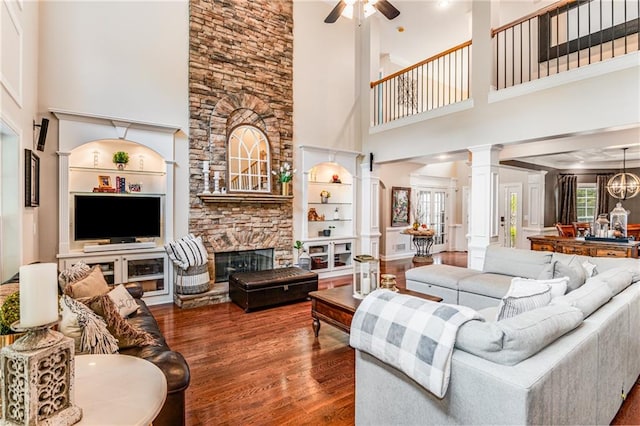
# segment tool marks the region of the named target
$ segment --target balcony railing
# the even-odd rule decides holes
[[[380,125],[401,118],[431,110],[468,99],[470,90],[471,56],[471,41],[467,41],[446,51],[371,83],[373,99],[373,125]]]
[[[640,4],[639,0],[567,0],[561,1],[492,31],[494,61],[495,59],[494,84],[498,90],[598,62],[638,50],[638,21]]]

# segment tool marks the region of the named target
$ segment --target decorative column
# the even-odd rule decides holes
[[[498,209],[499,165],[499,151],[503,148],[498,145],[484,145],[469,148],[472,154],[472,169],[471,190],[469,242],[468,247],[468,268],[482,270],[484,263],[486,247],[491,244],[499,244],[498,237],[499,224]]]
[[[379,258],[379,248],[381,235],[379,225],[380,220],[379,211],[379,197],[380,183],[379,179],[370,169],[369,161],[361,163],[361,183],[360,224],[361,253],[369,254],[375,258]]]

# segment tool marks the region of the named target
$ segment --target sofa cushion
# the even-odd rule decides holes
[[[598,276],[599,275],[611,269],[618,268],[623,268],[631,272],[632,276],[632,282],[636,282],[640,281],[640,259],[632,258],[616,258],[594,257],[589,260],[597,266],[595,270]]]
[[[86,276],[74,282],[68,283],[64,289],[64,293],[76,299],[81,298],[86,298],[103,295],[109,292],[109,287],[106,281],[99,265],[95,265]]]
[[[511,285],[507,293],[502,299],[499,305],[496,320],[499,321],[516,316],[525,312],[544,306],[548,305],[551,300],[551,286],[535,280],[528,280],[520,278],[513,278]]]
[[[612,291],[614,296],[616,295],[628,287],[632,283],[633,275],[631,271],[625,268],[612,268],[598,275],[597,274],[597,278],[605,282],[609,287]]]
[[[483,272],[530,278],[537,278],[545,266],[551,262],[552,253],[548,252],[508,248],[494,246],[490,246],[486,249]]]
[[[501,299],[507,292],[511,284],[512,276],[490,273],[482,273],[461,279],[458,284],[459,290],[460,291],[477,294],[490,297],[497,299]]]
[[[418,267],[407,270],[405,274],[406,279],[419,282],[423,282],[438,286],[457,290],[459,281],[464,278],[482,273],[481,272],[471,269],[449,265],[444,265],[438,264]]]
[[[113,302],[113,303],[117,309],[120,316],[124,318],[136,311],[138,305],[136,304],[134,299],[123,285],[119,284],[120,285],[114,287],[108,294],[108,296]]]
[[[561,336],[577,327],[583,320],[582,312],[578,309],[567,305],[548,305],[499,322],[490,323],[478,321],[470,321],[461,326],[458,332],[456,344],[457,348],[493,362],[505,365],[514,365],[538,352]]]
[[[578,308],[582,313],[585,319],[589,316],[601,306],[608,302],[614,294],[610,287],[602,280],[597,276],[588,279],[586,283],[581,287],[562,296],[556,298],[551,301],[551,305],[564,305]]]
[[[578,288],[584,284],[586,279],[586,273],[580,262],[574,259],[567,264],[560,261],[554,262],[554,271],[553,278],[568,277],[567,290],[572,291]]]
[[[62,314],[58,329],[64,335],[73,339],[75,344],[75,349],[78,353],[101,354],[110,354],[118,352],[118,346],[116,338],[108,331],[105,321],[82,303],[64,294],[59,301]]]
[[[525,278],[518,277],[514,277],[511,281],[513,286],[514,281],[519,281],[525,284],[529,283],[533,285],[543,284],[549,286],[551,290],[551,297],[552,299],[556,297],[564,295],[567,291],[567,286],[569,281],[569,277],[564,277],[544,279],[537,279],[537,280]]]

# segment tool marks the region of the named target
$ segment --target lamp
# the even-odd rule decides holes
[[[636,174],[626,172],[626,151],[628,148],[623,148],[623,171],[613,176],[608,182],[606,186],[608,192],[612,197],[624,200],[635,197],[640,191],[640,179]]]

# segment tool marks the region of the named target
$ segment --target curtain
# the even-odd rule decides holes
[[[577,175],[561,175],[559,178],[559,215],[558,222],[564,224],[571,224],[577,221],[577,211],[576,207],[577,201]]]
[[[597,193],[596,198],[596,211],[595,213],[596,219],[599,214],[603,213],[607,213],[610,211],[609,204],[609,195],[606,186],[608,180],[614,175],[610,174],[598,174],[596,177],[596,181]]]

